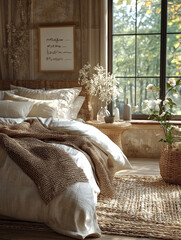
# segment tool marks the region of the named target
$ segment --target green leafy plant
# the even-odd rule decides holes
[[[152,84],[149,84],[146,89],[151,92],[154,99],[148,100],[143,101],[143,104],[142,104],[145,108],[144,107],[143,111],[149,114],[149,119],[152,119],[158,122],[161,126],[163,130],[164,134],[164,138],[160,139],[161,142],[165,142],[169,144],[171,144],[176,140],[181,139],[181,128],[175,125],[174,125],[170,122],[173,118],[174,116],[173,111],[173,107],[177,105],[176,104],[169,95],[171,92],[175,94],[178,94],[178,86],[181,85],[181,79],[176,80],[172,77],[167,83],[166,87],[167,87],[166,97],[165,100],[157,99],[156,96],[160,89]]]

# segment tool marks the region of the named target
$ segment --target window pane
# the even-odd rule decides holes
[[[157,87],[159,87],[160,82],[159,78],[140,78],[136,79],[136,85],[135,83],[135,79],[133,78],[120,78],[119,81],[120,84],[119,85],[122,89],[122,90],[116,101],[114,103],[114,107],[118,107],[121,115],[123,114],[123,108],[127,98],[129,103],[132,107],[133,111],[133,113],[140,114],[142,114],[143,106],[142,107],[142,102],[145,100],[157,98],[159,98],[159,93],[158,91],[154,93],[154,97],[152,93],[153,92],[147,91],[146,87],[150,84],[152,84],[156,86]],[[134,108],[137,104],[138,106],[138,110],[135,112],[134,112]],[[135,100],[135,91],[136,93],[136,103]]]
[[[138,1],[137,12],[137,28],[138,33],[160,33],[161,29],[161,0],[150,0],[146,1]]]
[[[151,92],[146,90],[147,84],[153,84],[160,88],[160,77],[162,81],[161,87],[167,79],[164,78],[173,78],[177,79],[181,78],[181,0],[175,0],[171,1],[165,0],[113,0],[113,12],[112,51],[112,71],[117,78],[120,79],[120,85],[123,90],[118,98],[114,103],[114,107],[119,107],[121,115],[123,112],[123,107],[127,97],[132,108],[138,104],[138,114],[144,114],[142,103],[145,100],[153,99]],[[170,96],[177,105],[177,108],[173,107],[173,113],[181,115],[181,86],[178,90],[180,96],[170,93]],[[168,14],[167,21],[162,22],[163,23],[167,24],[167,30],[165,33],[166,28],[163,27],[161,33],[161,16],[166,16],[166,10]],[[160,62],[162,53],[163,58],[165,54],[164,48],[160,48],[163,43],[163,47],[167,45],[166,59]],[[157,90],[155,97],[158,98],[160,94]],[[163,89],[161,89],[161,96],[165,97],[164,94]],[[167,2],[168,4],[168,9],[165,8]],[[163,40],[162,36],[166,36]]]
[[[167,76],[181,76],[181,34],[168,34],[167,39]]]
[[[135,9],[136,5],[136,0],[127,0],[123,1],[117,0],[113,0],[113,33],[119,33],[123,34],[128,33],[135,33],[135,17],[136,13]]]
[[[137,52],[137,75],[140,76],[159,76],[160,74],[160,36],[156,35],[141,35],[143,36],[138,36],[138,40],[137,41],[138,45]]]
[[[172,92],[170,91],[166,96],[166,97],[170,97],[175,104],[176,102],[176,106],[174,106],[172,110],[175,115],[181,115],[181,86],[178,86],[176,87],[177,93]],[[175,80],[177,80],[176,78]]]
[[[116,76],[134,76],[135,74],[135,36],[114,36],[113,39],[113,72],[115,75]]]
[[[146,87],[150,84],[152,84],[156,86],[158,88],[160,83],[159,78],[139,78],[137,79],[136,90],[136,98],[137,100],[136,105],[138,105],[138,109],[137,113],[142,113],[143,108],[142,103],[145,100],[157,98],[159,98],[159,92],[155,92],[153,97],[153,95],[152,92],[148,91],[147,91]]]
[[[118,78],[119,80],[119,87],[121,87],[122,91],[120,91],[120,94],[117,99],[114,103],[114,107],[118,107],[121,117],[123,116],[124,105],[126,102],[127,97],[128,99],[128,103],[132,105],[130,106],[134,106],[135,104],[134,100],[135,98],[135,79],[133,78]]]
[[[181,32],[181,1],[179,0],[171,0],[173,1],[168,1],[168,18],[167,20],[168,24],[167,28],[168,32]]]

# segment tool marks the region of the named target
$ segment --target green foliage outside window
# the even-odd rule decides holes
[[[149,98],[146,88],[147,84],[152,84],[160,88],[160,69],[164,66],[160,66],[161,32],[161,16],[163,9],[161,9],[162,0],[113,0],[112,43],[113,48],[112,57],[112,71],[119,81],[119,85],[123,90],[114,105],[119,107],[122,112],[122,106],[128,97],[130,103],[132,107],[138,104],[139,108],[138,114],[142,114],[142,103],[144,100]],[[179,79],[181,76],[181,4],[180,0],[174,0],[167,3],[167,35],[166,69],[165,84],[170,78]],[[173,113],[181,116],[181,88],[179,88],[177,96],[172,93],[171,96],[176,103],[176,107],[173,107]]]

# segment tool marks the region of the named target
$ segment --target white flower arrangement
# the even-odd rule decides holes
[[[171,124],[170,121],[173,117],[174,116],[171,110],[174,105],[176,106],[172,99],[167,97],[168,93],[171,91],[176,94],[178,92],[175,88],[181,84],[181,80],[176,80],[172,78],[167,82],[167,88],[166,99],[162,101],[161,99],[156,99],[156,95],[155,93],[160,90],[160,89],[155,86],[152,84],[150,84],[146,87],[147,91],[151,91],[153,95],[154,99],[152,100],[144,100],[142,104],[143,108],[144,106],[143,112],[145,112],[149,114],[149,120],[153,115],[153,120],[155,120],[159,122],[164,132],[165,139],[160,139],[161,142],[165,142],[171,144],[177,139],[181,138],[181,135],[178,135],[178,133],[181,133],[181,128],[177,126]]]
[[[87,93],[93,96],[98,96],[99,100],[107,106],[108,104],[118,96],[120,89],[117,88],[118,82],[116,78],[115,78],[113,74],[107,73],[105,69],[101,66],[98,64],[92,68],[91,69],[91,64],[86,64],[79,70],[79,74],[78,83],[81,85],[85,85],[85,90],[86,88]],[[90,73],[93,68],[93,72],[92,74]]]

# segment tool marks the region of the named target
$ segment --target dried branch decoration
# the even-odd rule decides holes
[[[103,67],[98,64],[97,65],[93,67],[94,72],[92,75],[90,74],[91,66],[90,64],[85,64],[79,71],[79,78],[78,80],[79,84],[84,85],[87,92],[89,94],[93,96],[98,96],[99,100],[100,100],[106,104],[106,106],[113,100],[117,97],[120,91],[120,90],[117,85],[118,85],[118,81],[114,76],[113,74],[107,73],[106,74],[106,70]]]
[[[30,18],[31,4],[31,0],[25,1],[21,0],[17,0],[17,12],[19,16],[20,21],[19,26],[14,26],[16,25],[11,22],[10,24],[7,24],[7,29],[6,27],[7,35],[7,47],[3,49],[3,53],[8,55],[8,58],[10,65],[11,63],[14,71],[18,71],[19,69],[27,64],[27,60],[29,55],[29,28]]]

